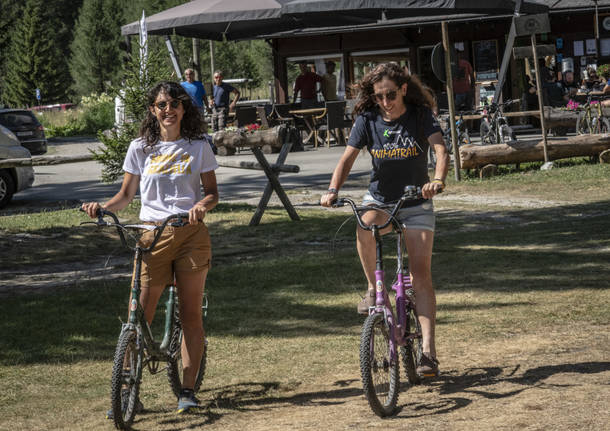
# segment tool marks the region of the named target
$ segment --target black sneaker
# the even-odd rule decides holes
[[[423,353],[420,358],[419,363],[416,369],[416,373],[423,378],[428,377],[438,377],[439,373],[439,363],[437,359],[433,357],[428,353]]]
[[[128,400],[128,390],[124,390],[127,394],[124,393],[122,399],[122,406],[123,412],[126,411],[127,407]],[[138,396],[136,400],[135,411],[137,413],[141,413],[144,409],[144,407]],[[109,419],[114,419],[113,410],[111,407],[106,413],[106,418]]]
[[[199,407],[199,400],[195,396],[194,391],[190,389],[182,389],[178,398],[178,404],[177,413],[184,413],[188,412],[192,409],[195,409]]]

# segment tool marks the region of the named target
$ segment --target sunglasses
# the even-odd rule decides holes
[[[398,92],[398,90],[393,90],[386,93],[379,93],[373,94],[374,99],[379,103],[383,102],[384,98],[388,100],[388,101],[392,101],[396,99]]]
[[[162,102],[155,103],[155,105],[158,109],[162,111],[166,109],[168,105],[173,109],[177,109],[179,107],[182,102],[178,99],[174,99],[169,102],[165,101],[160,101]]]

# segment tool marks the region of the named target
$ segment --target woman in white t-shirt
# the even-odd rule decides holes
[[[142,221],[155,224],[176,213],[189,212],[189,224],[183,227],[167,227],[153,251],[144,255],[141,279],[142,290],[140,298],[147,321],[151,323],[159,299],[165,287],[173,282],[175,276],[180,299],[180,313],[184,336],[182,347],[182,358],[184,369],[182,392],[178,400],[178,412],[184,412],[198,405],[193,390],[202,354],[204,331],[202,323],[201,308],[205,281],[211,258],[211,246],[209,233],[203,220],[207,212],[214,208],[219,200],[215,172],[218,166],[209,143],[200,137],[205,133],[205,123],[185,90],[176,82],[160,82],[148,94],[148,113],[140,128],[139,137],[131,142],[123,166],[125,173],[120,191],[105,204],[93,202],[83,204],[82,208],[93,218],[100,207],[116,212],[126,207],[133,199],[139,188],[141,199],[140,217]],[[152,231],[141,237],[144,243],[152,241]],[[205,192],[202,197],[201,184]]]

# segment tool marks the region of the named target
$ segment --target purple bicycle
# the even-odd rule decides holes
[[[414,186],[406,186],[404,195],[395,204],[380,206],[358,206],[349,198],[339,198],[333,206],[350,205],[361,228],[373,233],[376,243],[376,305],[370,308],[362,329],[360,348],[360,364],[364,393],[373,412],[381,417],[392,415],[396,407],[400,385],[399,370],[399,346],[407,378],[410,384],[420,383],[420,377],[416,372],[416,365],[422,354],[422,337],[414,300],[415,294],[408,269],[403,263],[404,248],[403,231],[400,223],[395,217],[404,202],[421,198],[421,189]],[[396,277],[390,288],[395,291],[396,313],[394,313],[384,278],[381,231],[391,225],[397,234],[397,264]],[[389,215],[388,221],[382,225],[365,225],[360,216],[370,210],[381,211]]]

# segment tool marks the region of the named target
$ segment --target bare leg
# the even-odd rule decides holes
[[[179,300],[180,316],[184,336],[182,342],[181,350],[183,369],[183,388],[195,389],[194,388],[203,350],[204,331],[202,319],[202,304],[205,281],[208,269],[200,272],[176,272],[176,278],[180,301]]]
[[[409,257],[409,266],[411,273],[412,281],[416,294],[416,306],[422,331],[422,349],[424,353],[429,353],[432,357],[436,358],[435,337],[436,299],[431,276],[431,259],[432,253],[434,232],[426,230],[406,229],[406,244]]]

